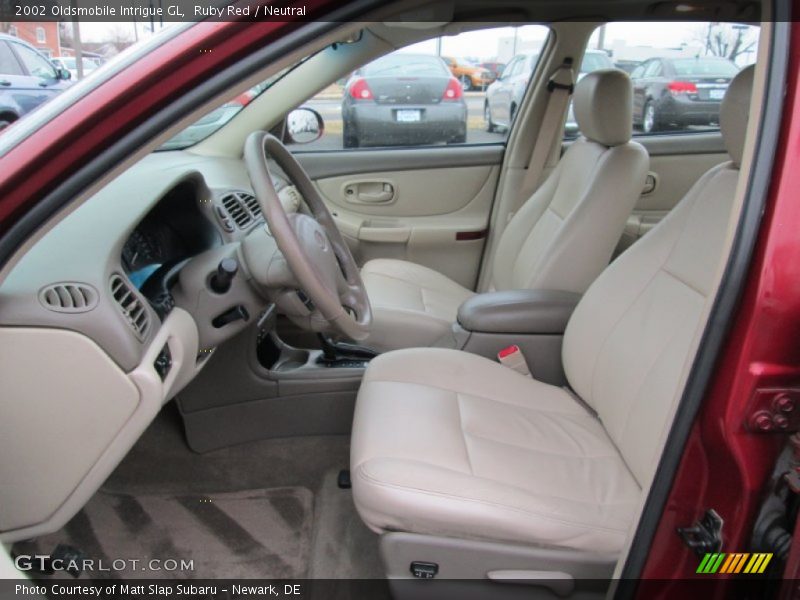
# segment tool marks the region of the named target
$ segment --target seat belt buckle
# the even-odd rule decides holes
[[[499,351],[497,355],[498,361],[505,366],[510,368],[526,376],[530,377],[531,375],[528,365],[523,354],[517,345],[511,345]]]

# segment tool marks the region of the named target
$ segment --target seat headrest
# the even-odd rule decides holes
[[[720,126],[725,146],[734,164],[739,167],[742,157],[747,127],[753,82],[754,64],[740,71],[730,83],[720,108]]]
[[[624,71],[616,69],[606,69],[592,72],[584,76],[576,85],[573,101],[574,116],[581,132],[586,138],[607,146],[615,146],[627,143],[630,139],[632,134],[632,86],[629,76]]]

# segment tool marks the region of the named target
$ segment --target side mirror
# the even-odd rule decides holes
[[[56,68],[58,79],[63,80],[70,80],[71,78],[71,72],[65,68],[61,67]]]
[[[289,112],[286,119],[286,137],[288,142],[292,143],[303,144],[310,143],[319,139],[324,134],[324,123],[320,114],[316,111],[310,108],[302,107]]]

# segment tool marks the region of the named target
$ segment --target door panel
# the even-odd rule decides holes
[[[680,201],[699,178],[711,168],[730,159],[724,148],[721,134],[717,131],[702,133],[685,133],[669,135],[636,136],[635,140],[645,146],[650,155],[650,173],[652,189],[642,194],[629,218],[617,252],[621,252],[654,227]]]
[[[429,267],[472,289],[476,283],[502,158],[503,145],[432,149],[414,149],[383,151],[357,151],[330,153],[296,153],[297,157],[310,174],[360,264],[376,258],[394,258],[412,261]]]

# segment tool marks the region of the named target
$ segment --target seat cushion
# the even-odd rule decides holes
[[[375,532],[398,531],[498,541],[528,543],[596,552],[619,552],[639,503],[640,489],[597,418],[566,390],[536,381],[488,359],[455,350],[430,348],[401,350],[377,357],[368,369],[357,400],[351,450],[351,469],[355,503],[362,518]]]
[[[376,259],[365,263],[361,273],[373,309],[373,322],[370,336],[365,343],[379,350],[388,350],[397,348],[430,346],[449,333],[457,315],[459,305],[474,293],[436,271],[411,262],[389,259]]]

